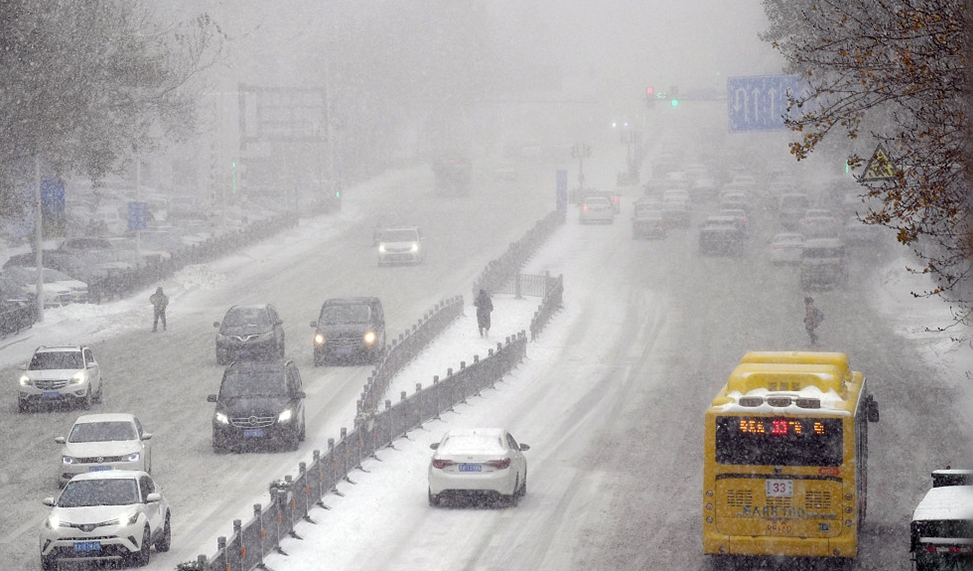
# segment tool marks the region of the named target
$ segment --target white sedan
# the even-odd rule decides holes
[[[76,420],[67,437],[56,437],[55,442],[63,445],[58,472],[58,481],[62,486],[77,474],[106,470],[135,470],[151,472],[151,449],[149,441],[152,437],[151,433],[145,432],[140,422],[134,415],[125,413],[82,415]]]
[[[775,265],[790,264],[796,264],[800,263],[801,255],[804,245],[804,239],[802,235],[798,233],[779,233],[773,237],[770,243],[769,250],[770,261]]]
[[[590,196],[584,198],[580,208],[579,219],[582,224],[597,222],[614,223],[615,210],[609,198],[602,196]]]
[[[445,434],[441,441],[430,445],[435,452],[430,463],[428,473],[429,486],[428,493],[429,504],[436,507],[445,496],[485,495],[503,498],[513,503],[526,494],[527,484],[527,463],[522,451],[530,449],[527,444],[518,444],[506,430],[496,428],[481,428],[479,429],[451,430]]]

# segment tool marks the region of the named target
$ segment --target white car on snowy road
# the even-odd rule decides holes
[[[437,506],[445,496],[474,496],[478,495],[500,497],[513,503],[527,492],[527,466],[523,451],[530,450],[527,444],[518,444],[507,431],[497,428],[482,428],[478,429],[453,430],[446,433],[440,442],[429,445],[435,451],[429,466],[429,488],[428,493],[430,505]]]
[[[63,445],[58,472],[58,480],[61,487],[77,474],[107,470],[135,470],[151,472],[151,448],[149,442],[153,435],[144,431],[142,425],[134,415],[125,413],[82,415],[76,420],[67,437],[56,437],[55,442]]]

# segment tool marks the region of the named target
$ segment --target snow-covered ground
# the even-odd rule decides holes
[[[879,269],[875,285],[875,295],[870,298],[873,309],[889,318],[894,325],[897,334],[915,346],[928,367],[939,372],[945,383],[959,389],[960,399],[954,404],[958,414],[967,424],[969,431],[973,432],[973,393],[970,375],[973,370],[973,338],[965,325],[957,324],[954,318],[954,308],[940,297],[924,295],[935,287],[929,275],[910,272],[906,269],[915,267],[916,263],[905,257],[900,257]]]

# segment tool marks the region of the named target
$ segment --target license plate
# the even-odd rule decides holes
[[[113,467],[106,465],[101,465],[99,466],[93,466],[89,467],[89,472],[105,471],[113,469],[111,468]]]
[[[459,472],[482,472],[482,465],[478,464],[459,464]]]
[[[99,541],[87,541],[83,542],[75,542],[73,549],[76,552],[92,552],[101,551],[101,546]]]
[[[46,391],[42,393],[41,397],[44,399],[57,399],[61,398],[62,394],[56,391]]]
[[[793,480],[786,480],[768,479],[766,482],[766,497],[793,497]]]
[[[265,433],[264,429],[243,429],[243,436],[246,438],[256,438],[263,437]]]
[[[341,354],[348,354],[352,353],[353,349],[350,347],[340,347],[336,349],[336,353]]]

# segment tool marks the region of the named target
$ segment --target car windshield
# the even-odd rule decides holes
[[[67,508],[74,507],[128,505],[139,503],[138,490],[135,479],[125,478],[113,478],[100,480],[77,480],[69,482],[57,501],[57,506]]]
[[[75,424],[68,438],[68,442],[75,443],[102,442],[127,441],[136,440],[137,436],[135,428],[130,422],[124,421],[106,421],[104,422],[88,422]]]
[[[242,371],[228,371],[224,377],[220,390],[220,398],[233,398],[253,396],[278,396],[286,394],[286,384],[284,375],[280,372]]]
[[[381,241],[386,242],[413,242],[418,240],[417,232],[414,230],[387,230],[381,234]]]
[[[80,369],[84,368],[82,355],[80,351],[49,351],[47,352],[36,352],[33,356],[28,367],[29,370],[48,370],[71,369]]]
[[[253,326],[266,327],[270,325],[270,319],[266,310],[262,308],[237,308],[227,313],[223,322],[223,327],[232,327]]]
[[[324,323],[332,324],[369,323],[370,311],[368,305],[348,305],[327,305],[322,310],[320,321]]]

